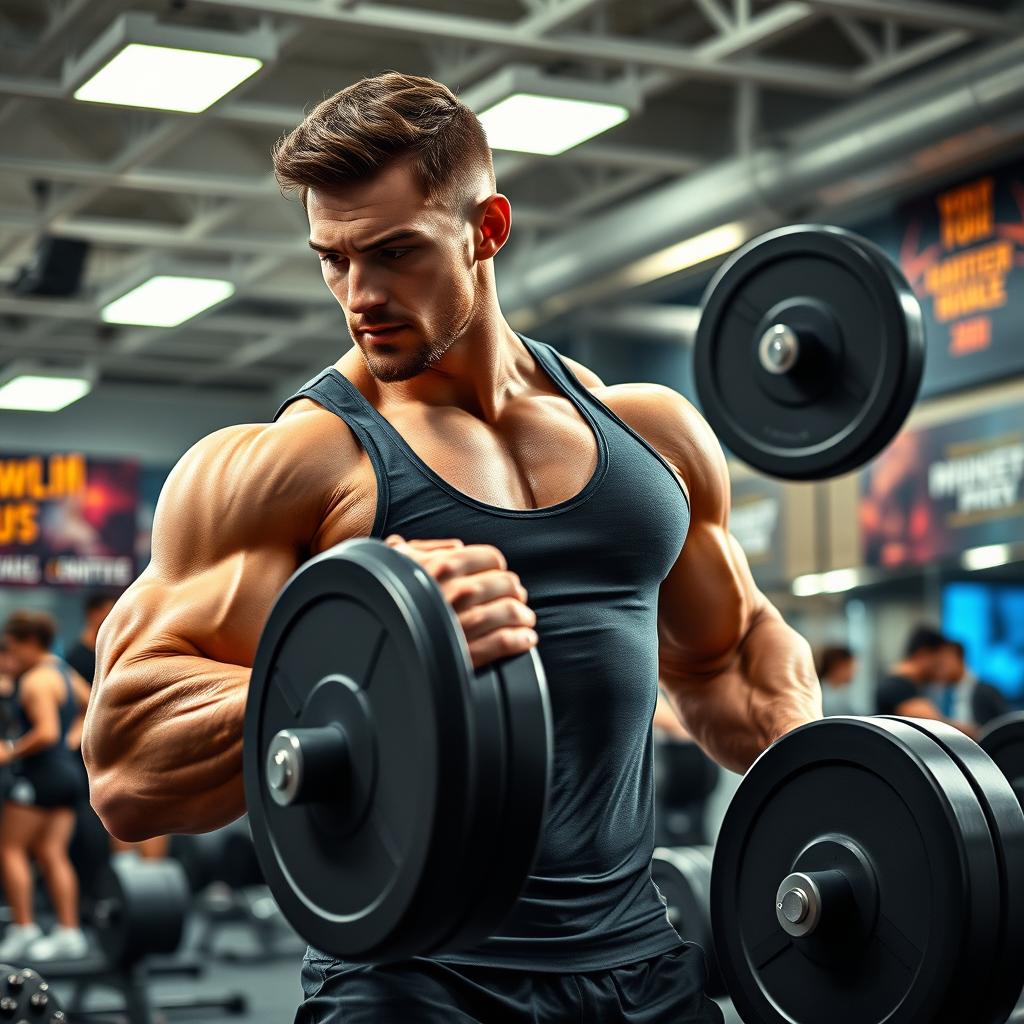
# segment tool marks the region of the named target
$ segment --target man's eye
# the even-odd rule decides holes
[[[338,262],[339,258],[338,254],[334,253],[320,253],[319,258],[322,263],[336,264]]]
[[[392,261],[398,260],[411,251],[411,248],[396,248],[394,249],[384,249],[380,250],[380,254],[385,260]]]

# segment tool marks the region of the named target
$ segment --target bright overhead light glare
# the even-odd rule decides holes
[[[45,412],[56,412],[79,400],[91,391],[95,380],[95,369],[81,367],[56,369],[22,361],[11,364],[0,373],[0,409],[7,410]]]
[[[717,227],[670,246],[651,255],[638,260],[623,271],[624,283],[630,287],[642,285],[685,270],[732,251],[747,241],[749,236],[747,226],[741,222],[732,222]]]
[[[793,595],[801,597],[841,593],[852,589],[858,585],[860,577],[856,569],[849,568],[829,571],[821,574],[809,574],[796,577],[792,583],[791,588]]]
[[[235,291],[234,283],[226,280],[165,275],[156,275],[102,308],[101,317],[107,323],[160,327],[174,327],[230,297]]]
[[[995,567],[1008,563],[1012,560],[1011,546],[1004,544],[997,544],[972,548],[962,552],[961,563],[966,570],[978,570]]]
[[[492,149],[507,150],[551,156],[560,154],[624,122],[630,116],[627,107],[619,104],[527,93],[515,93],[478,115]]]
[[[826,572],[821,575],[820,580],[821,592],[832,594],[844,592],[855,588],[859,581],[859,572],[855,569],[840,569]]]
[[[108,103],[189,113],[200,113],[256,73],[264,64],[258,58],[190,50],[131,42],[74,92],[74,99],[92,102]]]
[[[821,578],[820,574],[806,574],[794,578],[791,587],[793,595],[802,597],[819,595],[822,592],[821,587]]]

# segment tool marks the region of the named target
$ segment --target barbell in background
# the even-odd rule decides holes
[[[925,340],[920,304],[899,269],[877,245],[836,226],[798,225],[781,228],[751,241],[727,260],[706,287],[695,344],[695,380],[703,412],[719,439],[735,456],[765,474],[793,480],[823,479],[852,471],[876,456],[900,429],[916,398],[924,368]]]

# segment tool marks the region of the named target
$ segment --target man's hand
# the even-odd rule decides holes
[[[443,594],[455,611],[465,634],[473,667],[477,669],[497,660],[523,653],[537,645],[536,616],[526,603],[528,595],[517,574],[509,571],[504,555],[492,545],[465,545],[457,539],[409,540],[391,534],[384,543],[419,563],[440,586]]]

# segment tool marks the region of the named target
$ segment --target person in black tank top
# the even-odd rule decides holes
[[[78,804],[88,797],[77,754],[68,747],[69,734],[80,720],[88,699],[88,687],[70,668],[50,651],[57,628],[51,617],[43,612],[15,612],[5,623],[2,637],[18,671],[15,706],[16,737],[0,741],[0,763],[12,766],[13,777],[0,820],[0,856],[4,885],[14,922],[0,943],[0,961],[63,959],[82,957],[88,952],[87,942],[79,926],[78,881],[68,855]],[[36,862],[44,878],[58,922],[53,934],[45,938],[33,918],[30,857]]]
[[[304,963],[297,1024],[529,1024],[583,1020],[607,1024],[720,1024],[722,1011],[704,995],[704,954],[673,929],[650,871],[654,840],[653,719],[660,680],[673,709],[706,753],[739,772],[785,731],[820,717],[820,692],[808,647],[757,589],[741,549],[728,534],[729,488],[726,461],[708,425],[681,395],[654,384],[606,387],[592,372],[510,327],[498,302],[494,258],[510,236],[511,204],[497,190],[486,136],[476,115],[439,82],[393,73],[358,82],[320,104],[274,151],[280,185],[300,192],[325,283],[343,311],[355,345],[288,399],[274,423],[227,427],[196,445],[171,473],[161,495],[150,565],[115,608],[101,635],[98,680],[84,745],[96,808],[112,832],[130,837],[215,828],[244,812],[241,746],[246,690],[259,629],[278,589],[303,560],[353,536],[376,537],[418,562],[452,605],[475,667],[537,647],[547,675],[554,724],[550,797],[535,863],[506,922],[477,947],[385,966],[343,962],[310,948]]]

